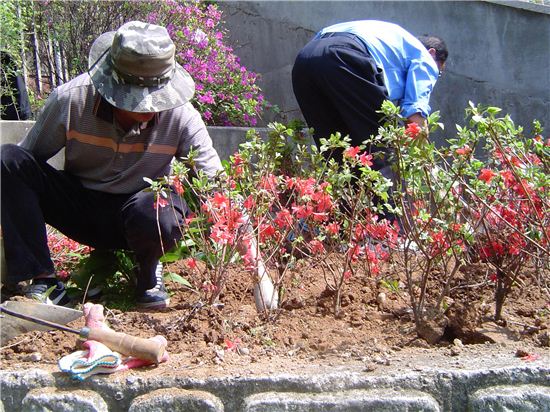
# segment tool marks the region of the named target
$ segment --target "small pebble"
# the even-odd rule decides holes
[[[464,345],[460,339],[456,338],[453,341],[453,345],[459,348],[463,348],[464,346]]]
[[[365,369],[363,369],[367,372],[371,372],[376,370],[376,366],[375,365],[371,363],[371,364],[366,365]]]
[[[42,360],[42,354],[39,352],[35,352],[30,354],[24,358],[24,361],[29,362],[38,362]]]
[[[237,350],[240,355],[248,355],[250,354],[250,350],[248,348],[244,347],[238,347],[238,349]]]

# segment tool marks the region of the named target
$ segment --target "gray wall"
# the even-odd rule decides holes
[[[455,124],[464,124],[464,111],[469,101],[501,107],[517,123],[525,126],[530,131],[532,119],[539,119],[550,131],[550,7],[521,2],[446,1],[231,1],[220,3],[229,33],[229,40],[245,67],[262,74],[261,85],[269,102],[280,106],[282,117],[268,116],[263,121],[293,119],[301,116],[292,91],[290,74],[295,57],[302,46],[322,27],[338,22],[363,19],[376,19],[394,22],[416,35],[431,33],[444,37],[450,51],[450,55],[445,73],[436,86],[431,101],[432,110],[440,110],[447,136],[455,132]]]

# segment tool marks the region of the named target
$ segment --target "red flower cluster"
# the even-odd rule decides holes
[[[413,140],[417,138],[421,130],[420,126],[416,123],[415,122],[411,122],[407,124],[405,131],[405,135],[411,139]]]
[[[57,272],[58,277],[64,280],[69,277],[71,271],[79,262],[82,255],[88,255],[91,251],[90,247],[81,244],[69,238],[58,232],[53,232],[48,234],[47,239],[51,257]]]
[[[234,244],[237,238],[239,229],[244,222],[242,212],[237,207],[231,207],[230,199],[221,193],[217,192],[203,204],[203,211],[207,213],[209,217],[209,221],[213,224],[210,231],[210,239],[216,243],[221,245],[230,244]]]

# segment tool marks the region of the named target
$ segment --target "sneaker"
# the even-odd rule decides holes
[[[96,302],[100,300],[100,299],[103,295],[103,289],[101,286],[97,286],[87,290],[86,297],[86,301]]]
[[[70,307],[72,306],[72,301],[66,292],[63,282],[59,281],[55,278],[39,278],[31,281],[30,285],[28,285],[25,291],[25,297],[36,300],[42,303],[61,306]]]
[[[156,283],[155,287],[147,290],[141,294],[137,296],[136,301],[136,305],[141,308],[154,309],[162,309],[168,307],[170,302],[170,298],[168,293],[164,285],[163,277],[162,273],[163,269],[162,263],[158,263],[155,273]]]

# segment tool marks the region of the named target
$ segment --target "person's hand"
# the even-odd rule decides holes
[[[407,118],[407,123],[415,123],[419,126],[420,130],[418,134],[414,139],[418,142],[426,142],[429,136],[428,124],[426,119],[419,113],[415,113]]]
[[[427,126],[427,122],[425,118],[419,113],[415,113],[407,118],[408,122],[412,123],[413,122],[423,129],[425,129]]]
[[[254,288],[254,295],[257,312],[264,312],[262,311],[277,309],[278,305],[278,293],[273,284],[263,264],[263,263],[258,265],[258,282]]]

